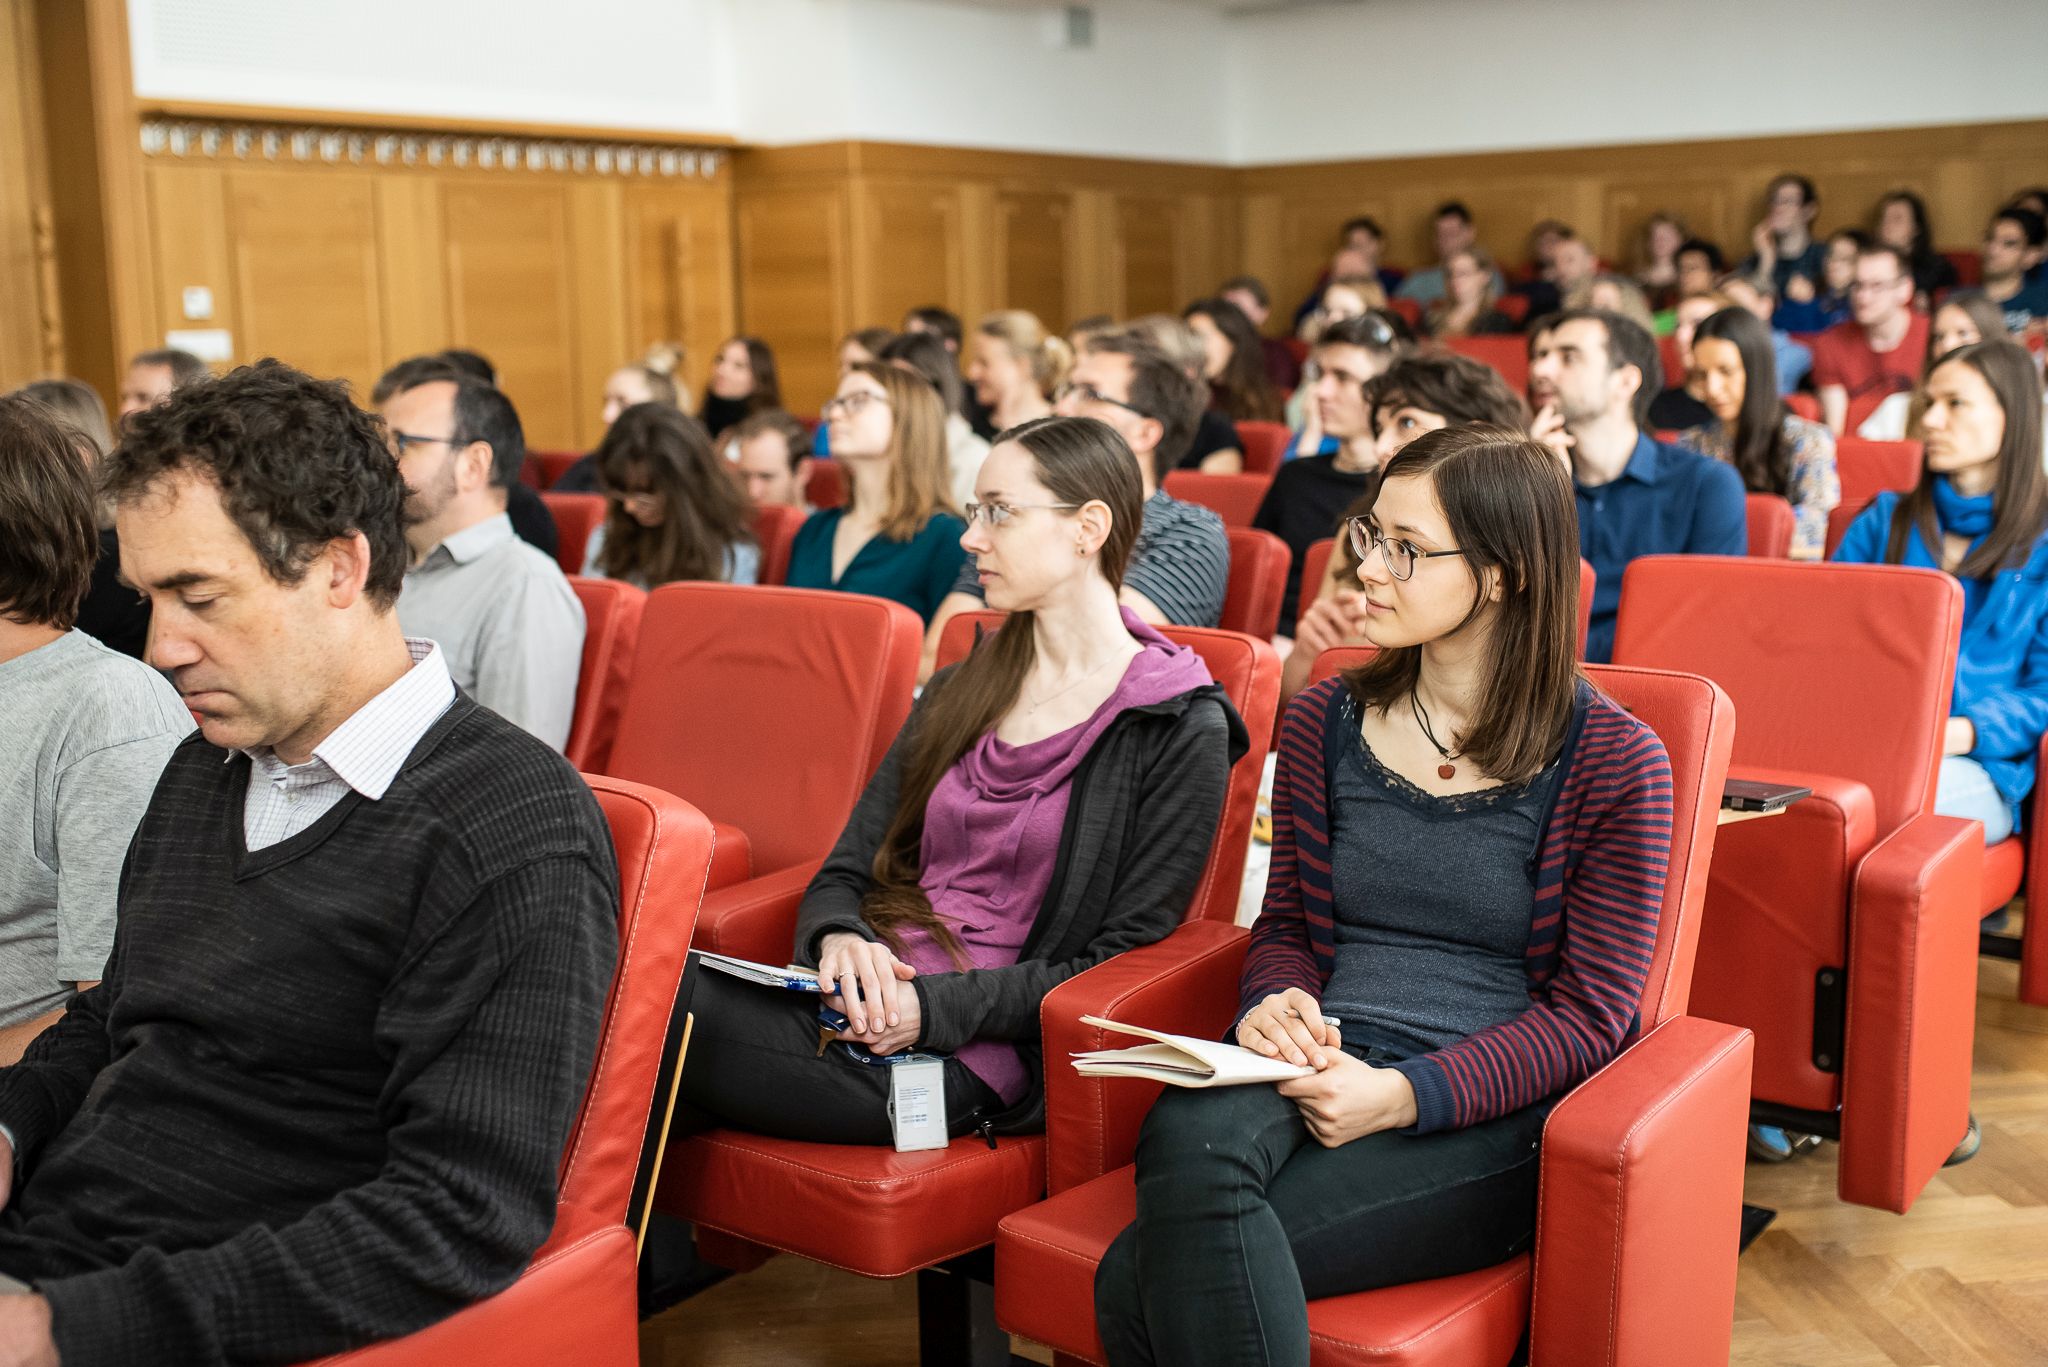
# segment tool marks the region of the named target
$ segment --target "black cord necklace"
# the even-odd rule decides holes
[[[1410,690],[1411,710],[1428,741],[1439,754],[1442,760],[1437,770],[1440,779],[1449,780],[1455,776],[1456,770],[1452,754],[1436,738],[1426,711],[1419,702],[1419,690]]]

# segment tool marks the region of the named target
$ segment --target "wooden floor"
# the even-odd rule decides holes
[[[1833,1145],[1783,1166],[1750,1165],[1746,1197],[1781,1214],[1741,1260],[1732,1363],[1739,1367],[2035,1367],[2048,1363],[2048,1012],[2015,1004],[2016,965],[1986,960],[1981,969],[1973,1092],[1984,1144],[1976,1160],[1938,1176],[1908,1215],[1900,1217],[1837,1202]],[[641,1335],[643,1367],[903,1367],[916,1361],[915,1296],[912,1282],[877,1283],[784,1256],[645,1323]]]

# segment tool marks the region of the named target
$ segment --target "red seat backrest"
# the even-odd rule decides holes
[[[1913,441],[1880,441],[1844,436],[1836,439],[1836,460],[1842,504],[1868,504],[1878,493],[1888,491],[1907,492],[1916,487],[1920,476],[1923,458],[1921,442]]]
[[[1448,350],[1482,362],[1496,370],[1516,394],[1526,393],[1529,366],[1527,338],[1521,335],[1482,335],[1448,338],[1445,343]]]
[[[1158,628],[1168,639],[1196,650],[1243,720],[1250,735],[1250,749],[1234,764],[1217,833],[1186,920],[1207,919],[1229,924],[1235,919],[1259,788],[1277,714],[1280,673],[1279,658],[1267,641],[1220,629],[1169,626]],[[936,663],[942,668],[963,658],[972,646],[977,625],[986,633],[1002,626],[1005,614],[985,611],[962,613],[949,620],[942,632]]]
[[[756,876],[821,857],[838,836],[856,799],[909,712],[923,625],[907,607],[877,598],[833,591],[673,582],[648,594],[634,664],[610,760],[611,773],[683,795],[713,817],[747,833]]]
[[[805,499],[815,510],[841,507],[845,500],[843,473],[837,462],[827,459],[813,459],[806,483]]]
[[[1816,395],[1806,393],[1795,393],[1785,397],[1787,408],[1796,415],[1814,422],[1821,422],[1824,418]]]
[[[1518,327],[1527,322],[1530,306],[1529,296],[1521,293],[1511,293],[1502,295],[1495,300],[1494,307]]]
[[[1304,552],[1301,575],[1298,587],[1297,610],[1302,613],[1315,601],[1325,576],[1336,544],[1334,538],[1326,538],[1311,543]]]
[[[639,1169],[670,1019],[708,873],[713,841],[711,823],[691,805],[663,791],[603,776],[586,776],[611,829],[620,878],[619,958],[604,1013],[591,1080],[565,1146],[557,1201],[597,1213],[608,1221],[637,1223],[638,1212],[627,1209]]]
[[[1752,493],[1746,495],[1747,536],[1747,554],[1752,557],[1773,558],[1789,558],[1795,528],[1794,514],[1788,500],[1775,495]]]
[[[527,458],[534,468],[538,486],[542,490],[550,489],[576,462],[582,459],[584,453],[569,451],[536,450],[529,448]]]
[[[1832,558],[1853,522],[1870,505],[1868,500],[1853,502],[1845,499],[1830,510],[1823,558]]]
[[[1591,609],[1597,578],[1596,572],[1589,561],[1580,558],[1580,577],[1578,619],[1578,656],[1584,658],[1589,634]]]
[[[793,540],[807,515],[802,509],[783,505],[766,505],[755,508],[753,518],[753,530],[761,555],[758,582],[764,585],[781,585],[785,582]]]
[[[1954,267],[1957,277],[1957,286],[1965,288],[1977,287],[1981,282],[1981,257],[1976,251],[1945,251],[1940,254]]]
[[[1244,460],[1243,468],[1246,473],[1271,474],[1278,469],[1285,450],[1292,437],[1290,429],[1283,423],[1251,420],[1235,423],[1239,444]]]
[[[1956,581],[1935,571],[1892,566],[1824,565],[1701,556],[1651,556],[1631,562],[1625,573],[1614,654],[1617,664],[1677,669],[1713,678],[1733,697],[1741,723],[1735,745],[1736,764],[1837,776],[1865,783],[1874,797],[1877,839],[1931,805],[1960,632],[1961,594]]]
[[[540,496],[552,516],[557,532],[556,558],[565,575],[580,575],[585,567],[584,560],[590,536],[603,521],[606,510],[606,499],[601,495],[589,493],[561,493],[543,492]]]
[[[1397,297],[1389,300],[1389,307],[1408,324],[1411,330],[1419,329],[1421,325],[1423,309],[1413,298]]]
[[[1660,365],[1664,371],[1663,386],[1668,388],[1682,385],[1687,377],[1675,336],[1666,334],[1658,339]]]
[[[611,579],[571,576],[569,582],[585,612],[585,635],[577,695],[565,755],[571,764],[585,772],[605,772],[631,669],[646,593],[631,585]]]
[[[1227,527],[1249,527],[1271,483],[1272,475],[1265,474],[1214,475],[1189,470],[1177,470],[1166,474],[1162,486],[1170,496],[1210,508],[1218,513]]]
[[[1241,527],[1227,528],[1229,543],[1229,570],[1219,627],[1269,641],[1277,629],[1280,608],[1293,559],[1284,541],[1270,532]]]

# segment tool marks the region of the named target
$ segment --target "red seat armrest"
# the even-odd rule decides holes
[[[1041,1018],[1046,1084],[1048,1194],[1054,1194],[1133,1161],[1138,1129],[1157,1096],[1160,1085],[1129,1078],[1084,1078],[1070,1066],[1071,1053],[1129,1046],[1143,1041],[1082,1023],[1080,1016],[1092,1015],[1179,1034],[1217,1039],[1235,1016],[1243,957],[1250,934],[1242,928],[1211,921],[1187,922],[1163,940],[1119,954],[1055,987],[1042,1001]]]
[[[559,1208],[556,1229],[530,1265],[511,1286],[423,1330],[403,1337],[320,1360],[313,1367],[434,1367],[456,1362],[489,1362],[495,1367],[552,1367],[565,1361],[602,1367],[634,1367],[638,1354],[636,1242],[631,1230],[570,1206]]]
[[[1753,1041],[1748,1030],[1683,1015],[1655,1029],[1566,1096],[1550,1115],[1544,1132],[1532,1310],[1532,1361],[1555,1363],[1657,1363],[1661,1367],[1725,1367],[1730,1354]]]
[[[1964,1135],[1968,1121],[1983,853],[1982,826],[1974,821],[1924,814],[1912,818],[1873,849],[1857,870],[1851,900],[1839,1193],[1844,1200],[1903,1213]]]
[[[752,878],[730,887],[714,889],[705,893],[693,938],[694,945],[721,954],[780,965],[791,961],[798,905],[822,861],[812,861]]]

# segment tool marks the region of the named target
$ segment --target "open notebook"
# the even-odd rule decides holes
[[[1280,1081],[1312,1075],[1313,1069],[1270,1058],[1237,1045],[1161,1032],[1087,1015],[1080,1020],[1105,1029],[1147,1038],[1155,1043],[1073,1054],[1073,1065],[1083,1076],[1122,1076],[1146,1079],[1181,1087],[1200,1088]]]
[[[696,956],[702,966],[759,985],[793,991],[820,992],[820,983],[814,971],[795,966],[780,967],[693,949],[689,952]]]

